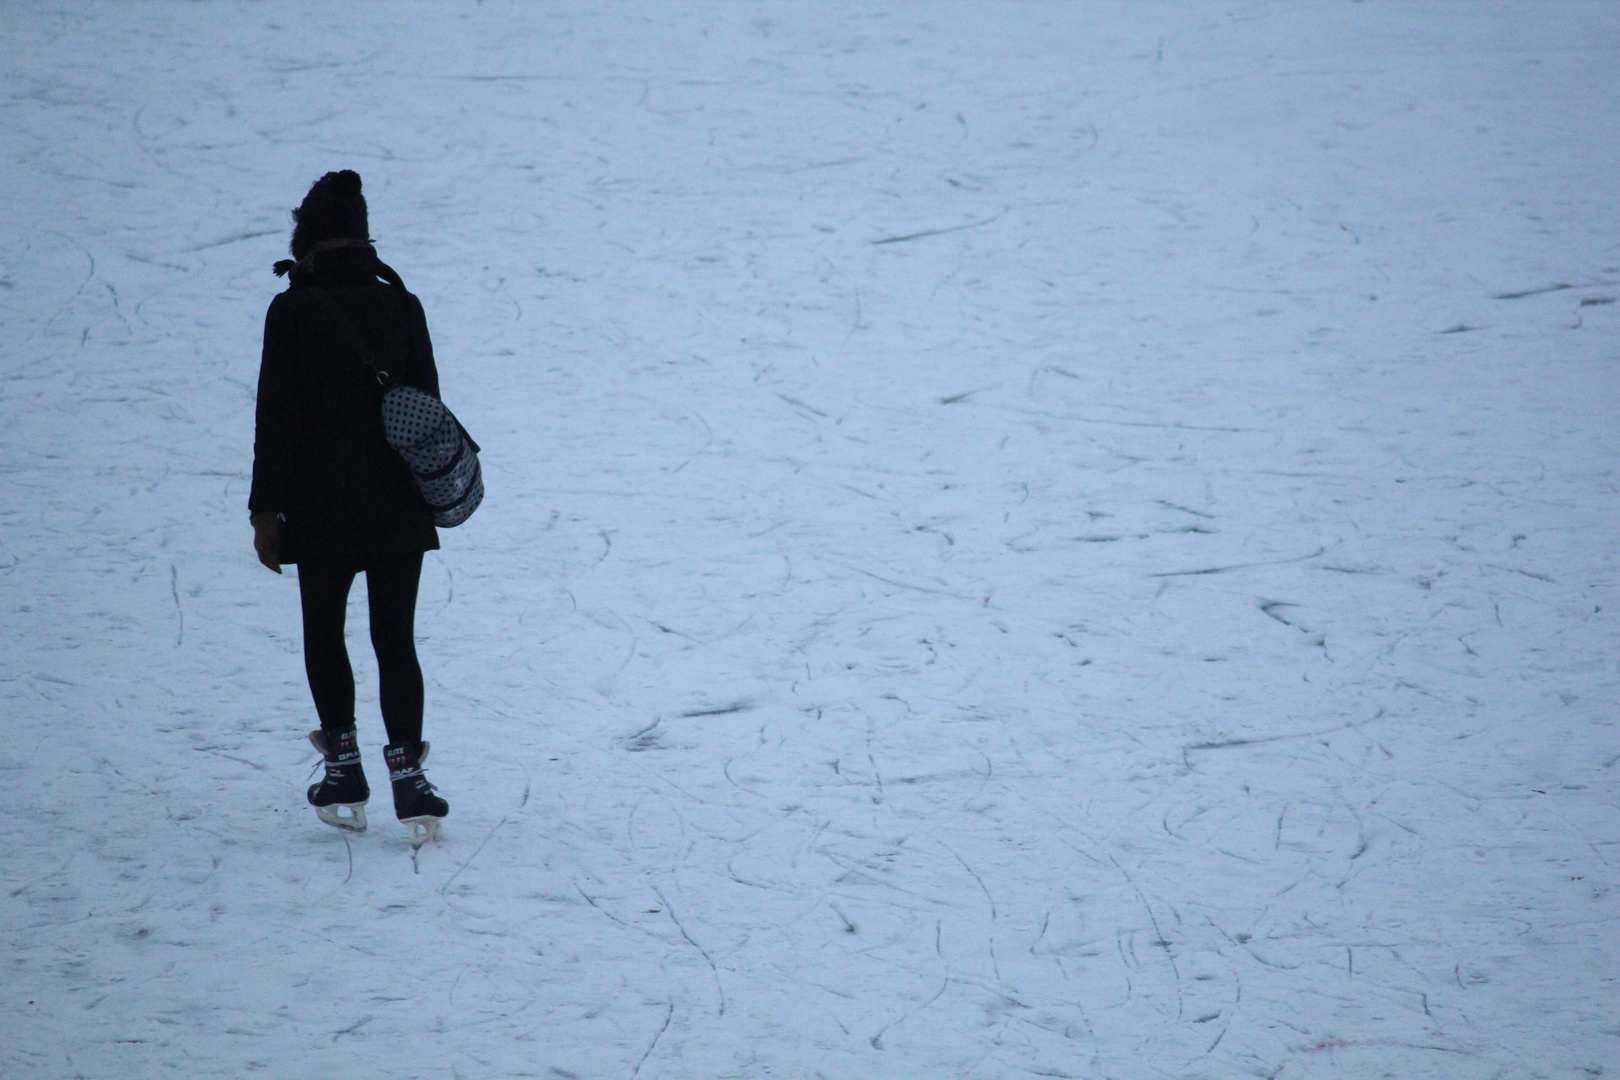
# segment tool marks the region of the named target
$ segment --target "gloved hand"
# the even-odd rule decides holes
[[[250,516],[250,521],[254,530],[254,548],[261,563],[278,574],[282,572],[279,562],[280,514],[276,511],[261,511]]]

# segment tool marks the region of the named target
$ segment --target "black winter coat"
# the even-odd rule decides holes
[[[307,289],[314,284],[324,286],[394,380],[439,396],[438,379],[422,306],[414,295],[378,279],[376,254],[368,247],[349,247],[318,252],[311,269],[295,269],[291,286],[272,301],[267,314],[258,391],[250,512],[279,511],[283,517],[279,562],[320,561],[359,571],[382,555],[438,549],[439,543],[430,512],[402,460],[385,441],[380,410],[381,388],[330,314]]]

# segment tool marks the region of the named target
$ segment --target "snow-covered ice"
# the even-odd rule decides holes
[[[1620,4],[1587,2],[580,3],[17,3],[0,12],[0,711],[0,1075],[15,1077],[760,1078],[1571,1078],[1620,1069],[1620,565],[1616,565],[1620,295]],[[304,805],[314,719],[300,663],[296,582],[256,565],[246,515],[259,335],[294,206],[315,176],[347,166],[363,173],[379,250],[426,303],[448,401],[483,445],[488,501],[426,564],[419,620],[434,779],[454,807],[441,837],[415,860],[379,786],[369,833],[346,838]],[[384,779],[362,584],[350,617],[372,783]]]

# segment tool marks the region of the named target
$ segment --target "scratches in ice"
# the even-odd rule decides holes
[[[666,1012],[662,1023],[646,1050],[636,1064],[631,1073],[631,1080],[635,1080],[641,1070],[664,1034],[670,1025],[674,1009],[672,1001],[665,1004]]]
[[[1184,992],[1181,978],[1173,950],[1173,944],[1163,933],[1152,907],[1129,873],[1118,862],[1113,856],[1109,855],[1109,860],[1131,888],[1144,908],[1155,934],[1154,945],[1163,949],[1175,980],[1177,996],[1177,1020],[1182,1019],[1184,1011]]]
[[[1267,434],[1270,429],[1162,421],[1114,419],[998,403],[976,403],[982,408],[1022,415],[1038,417],[1042,420],[1119,427],[1207,432],[1229,434]]]
[[[1314,633],[1308,628],[1287,618],[1279,613],[1279,609],[1296,607],[1300,605],[1289,602],[1276,600],[1267,600],[1262,598],[1259,602],[1259,610],[1268,617],[1282,625],[1287,626],[1307,635],[1311,645],[1321,648],[1331,663],[1333,658],[1328,652],[1325,633]]]
[[[1262,567],[1282,565],[1307,561],[1325,553],[1326,547],[1318,547],[1315,551],[1294,558],[1225,565],[1216,567],[1181,571],[1159,572],[1148,575],[1153,578],[1212,575]]]
[[[87,267],[84,277],[72,293],[43,324],[29,334],[28,340],[32,339],[35,333],[42,333],[49,335],[51,328],[84,292],[85,289],[96,276],[96,265],[94,257],[89,250],[70,236],[54,232],[52,235],[64,240],[80,251],[86,259]]]
[[[439,891],[442,898],[450,886],[482,851],[497,830],[509,820],[504,816],[494,824],[486,835],[484,839],[472,853],[444,883]]]
[[[1263,600],[1259,606],[1259,610],[1268,617],[1283,625],[1298,629],[1303,629],[1278,613],[1278,609],[1300,606],[1291,602],[1272,600]]]
[[[260,230],[233,234],[222,238],[201,243],[181,250],[191,253],[229,245],[270,235],[280,235],[285,231],[282,227],[277,229]]]
[[[611,553],[612,547],[611,533],[617,530],[611,530],[604,528],[599,530],[598,534],[604,543],[604,551],[591,566],[588,570],[593,570],[608,558]]]
[[[175,647],[179,648],[183,644],[185,627],[185,620],[184,611],[178,594],[177,573],[177,565],[172,561],[170,567],[171,575],[171,593],[178,617],[178,627]]]
[[[797,398],[778,392],[774,392],[776,397],[796,409],[823,419],[830,419],[829,414]]]
[[[727,1001],[723,984],[716,964],[706,949],[693,939],[684,923],[656,883],[648,883],[660,901],[664,911],[676,926],[682,936],[703,958],[711,969],[716,985],[719,998],[718,1015],[725,1016]]]
[[[1598,281],[1580,285],[1559,282],[1550,285],[1523,290],[1497,294],[1492,298],[1498,300],[1512,300],[1579,288],[1604,287],[1616,284],[1612,281]]]
[[[342,833],[341,836],[345,845],[347,858],[347,871],[344,880],[339,884],[338,888],[342,888],[352,879],[353,871],[353,857],[352,844],[349,837],[346,833]]]
[[[354,866],[352,843],[346,830],[339,830],[339,834],[345,846],[347,861],[347,867],[345,877],[340,882],[318,899],[315,903],[316,908],[322,906],[352,881]]]
[[[1186,506],[1161,499],[1157,503],[1166,508],[1176,510],[1202,518],[1210,520],[1216,520],[1216,515],[1195,509]]]
[[[914,1011],[905,1011],[881,1028],[866,1041],[875,1050],[882,1051],[886,1049],[882,1041],[885,1034],[907,1020]],[[952,982],[952,977],[948,968],[941,973],[941,981],[939,986],[931,997],[920,1005],[916,1011],[926,1010],[941,998]],[[935,955],[943,965],[942,931],[942,921],[936,917],[934,924],[935,933],[934,937]],[[999,994],[1000,990],[992,990]]]
[[[1008,210],[1004,210],[990,217],[955,226],[922,230],[917,232],[887,237],[871,241],[873,246],[899,243],[978,228],[991,223],[1005,216]]]
[[[22,895],[34,886],[50,880],[67,869],[77,856],[78,852],[71,852],[64,862],[54,870],[22,885],[8,891],[7,895],[14,898]]]
[[[991,924],[987,936],[987,945],[993,973],[999,983],[1001,976],[995,943],[995,936],[999,915],[996,902],[981,875],[956,851],[947,845],[941,843],[942,847],[956,859],[976,882],[984,895],[989,906]]]
[[[955,599],[972,601],[978,598],[964,595],[945,589],[932,588],[883,576],[860,568],[848,568],[857,573],[881,582],[901,588],[931,594],[951,597]]]
[[[1312,738],[1359,730],[1359,725],[1351,723],[1328,729],[1250,738],[1239,738],[1195,743],[1186,745],[1182,748],[1184,763],[1191,769],[1191,763],[1187,755],[1193,751],[1207,751],[1238,748],[1290,740]]]
[[[752,701],[744,699],[722,706],[698,709],[684,712],[679,715],[684,718],[694,718],[727,715],[750,710],[756,707]]]
[[[629,752],[640,752],[661,748],[661,733],[657,730],[662,722],[662,717],[655,717],[652,723],[631,733],[620,740],[620,745]]]
[[[191,748],[198,752],[204,752],[223,759],[246,765],[258,772],[267,772],[267,768],[262,764],[246,758],[236,756],[222,752],[222,748],[217,746],[201,746]]]

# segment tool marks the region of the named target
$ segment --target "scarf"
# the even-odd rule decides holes
[[[394,287],[404,291],[405,286],[398,273],[377,257],[371,239],[345,238],[320,241],[303,257],[297,260],[285,259],[276,261],[273,265],[273,271],[277,277],[291,275],[291,283],[296,286],[306,285],[313,272],[316,257],[320,252],[351,247],[363,247],[372,251],[377,275]]]

